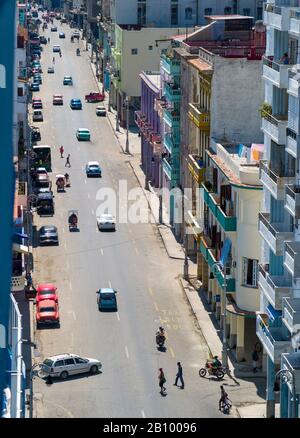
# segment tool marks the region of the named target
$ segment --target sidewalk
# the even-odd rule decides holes
[[[228,363],[229,367],[229,377],[235,384],[229,384],[229,386],[237,387],[232,397],[234,405],[236,409],[236,416],[243,418],[264,418],[266,409],[265,404],[265,386],[266,382],[265,373],[261,372],[253,373],[251,365],[247,364],[242,364],[234,362],[232,355],[229,353]],[[158,218],[159,202],[157,195],[150,185],[149,190],[145,190],[145,175],[140,167],[141,157],[141,140],[137,133],[129,131],[129,148],[128,161],[144,193],[150,208],[153,220],[156,224],[162,240],[169,257],[176,259],[184,260],[184,252],[181,244],[177,241],[170,225],[168,222],[166,209],[163,206],[163,225],[159,224]],[[222,350],[222,342],[220,336],[220,330],[217,325],[216,319],[210,310],[200,283],[196,279],[196,275],[197,267],[196,263],[189,259],[189,268],[190,282],[186,281],[181,277],[179,281],[192,309],[194,315],[197,320],[200,329],[206,341],[212,355],[219,355]],[[107,112],[107,117],[111,125],[113,131],[119,143],[121,149],[125,154],[126,138],[126,131],[120,127],[120,131],[116,133],[116,112],[112,110],[111,112]],[[102,83],[97,81],[95,65],[90,63],[92,71],[100,91],[102,91]],[[108,97],[107,96],[104,102],[108,108]]]

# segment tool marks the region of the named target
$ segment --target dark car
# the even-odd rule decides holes
[[[47,44],[47,38],[44,36],[40,36],[40,43],[43,44]]]
[[[45,193],[39,193],[38,196],[36,206],[38,215],[43,216],[53,216],[54,214],[54,201],[53,196],[51,192],[47,192]]]
[[[30,90],[33,91],[40,91],[40,87],[39,83],[35,82],[33,82],[30,86]]]
[[[66,38],[65,37],[65,33],[64,32],[60,32],[59,34],[59,38],[62,39]]]
[[[41,139],[41,136],[39,128],[35,127],[32,127],[31,130],[31,138],[33,142],[38,141],[42,140]]]
[[[117,311],[118,309],[117,304],[116,293],[118,292],[111,288],[102,288],[97,291],[96,290],[97,296],[97,302],[99,311],[106,310],[112,310]]]
[[[77,109],[81,110],[82,108],[82,103],[80,99],[74,98],[75,99],[71,99],[70,104],[71,109]]]
[[[37,83],[42,84],[42,77],[40,73],[35,73],[33,77],[33,82]]]
[[[57,32],[57,27],[56,26],[52,26],[51,28],[51,32]]]
[[[59,242],[58,237],[58,231],[56,226],[50,225],[46,225],[48,226],[43,226],[40,228],[39,235],[39,241],[40,245],[49,244],[54,244],[58,245]]]

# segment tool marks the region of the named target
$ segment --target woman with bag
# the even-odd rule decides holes
[[[160,391],[160,394],[163,395],[166,393],[166,388],[164,386],[165,382],[166,384],[166,379],[162,368],[159,368],[159,375],[158,375]]]

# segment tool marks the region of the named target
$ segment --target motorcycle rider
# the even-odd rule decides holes
[[[214,359],[211,365],[214,371],[215,371],[219,368],[222,367],[222,364],[218,358],[218,356],[214,356]]]
[[[156,338],[157,342],[160,340],[162,340],[164,343],[165,339],[165,334],[164,329],[163,327],[159,327],[159,328],[156,333]]]

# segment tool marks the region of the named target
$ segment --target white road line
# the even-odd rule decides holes
[[[118,321],[120,321],[120,317],[118,312],[116,312],[116,314]]]
[[[149,287],[148,290],[151,296],[152,295],[153,297],[153,291],[151,287]]]
[[[66,264],[68,270],[70,267],[69,260],[67,259]]]
[[[72,312],[73,314],[73,318],[76,322],[76,315],[74,311]]]
[[[85,184],[87,184],[87,180],[86,179],[84,180]]]
[[[154,306],[156,311],[159,311],[158,307],[156,302],[154,302]]]
[[[111,281],[108,281],[109,287],[109,288],[113,288],[112,287]]]
[[[169,347],[169,351],[170,351],[172,357],[174,358],[175,356],[174,352],[172,348],[173,347]]]
[[[139,252],[137,247],[135,247],[135,251],[138,256],[139,254]]]
[[[129,359],[129,354],[127,346],[125,346],[125,353],[127,358]]]
[[[69,284],[71,291],[72,289],[72,284],[70,280]]]
[[[87,196],[88,198],[89,199],[90,199],[90,195],[89,192]]]
[[[144,410],[141,410],[142,417],[145,418],[146,418],[146,416]]]
[[[93,209],[91,210],[92,214],[93,216],[94,214],[95,213]]]
[[[102,256],[104,253],[102,247],[100,250]]]
[[[67,245],[66,246],[66,241],[64,244],[64,248],[66,249]]]
[[[65,232],[65,228],[63,226],[62,230],[64,234]]]

